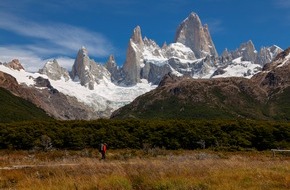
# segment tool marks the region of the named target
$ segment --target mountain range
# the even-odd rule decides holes
[[[191,118],[216,119],[235,119],[239,118],[243,119],[280,120],[290,120],[290,102],[289,98],[290,92],[290,48],[277,55],[272,62],[265,65],[261,71],[249,79],[240,77],[234,77],[207,79],[195,79],[185,76],[179,77],[170,73],[165,76],[157,88],[137,98],[131,103],[119,109],[112,114],[112,118],[175,118],[180,118],[187,119]]]
[[[258,52],[251,40],[242,44],[238,49],[230,51],[226,49],[220,56],[217,52],[207,25],[203,25],[200,19],[196,13],[191,13],[177,28],[174,42],[170,44],[163,43],[162,47],[152,40],[142,36],[141,29],[138,25],[129,40],[125,62],[121,67],[117,64],[113,55],[110,56],[105,64],[98,63],[89,57],[89,51],[84,47],[79,50],[71,70],[68,71],[60,66],[56,60],[49,61],[36,73],[27,73],[19,61],[15,59],[8,63],[0,63],[0,75],[2,75],[0,86],[15,95],[31,102],[51,116],[57,119],[67,120],[80,119],[86,120],[110,117],[115,110],[122,108],[114,113],[113,117],[132,115],[131,110],[143,110],[137,106],[129,107],[133,105],[153,105],[155,98],[152,93],[161,93],[157,99],[162,99],[172,94],[180,94],[185,99],[192,100],[201,108],[208,104],[214,108],[210,111],[218,115],[222,109],[216,107],[222,105],[222,100],[228,102],[222,106],[223,112],[232,115],[245,116],[245,114],[231,110],[239,108],[235,106],[236,101],[230,99],[231,97],[238,101],[240,96],[245,99],[249,98],[260,106],[258,102],[263,101],[273,92],[266,87],[257,86],[249,84],[266,83],[262,73],[271,72],[283,66],[272,66],[279,63],[288,62],[287,52],[275,45],[268,47],[262,47]],[[177,87],[171,90],[157,91],[166,88],[169,83]],[[142,97],[147,97],[147,101],[142,103],[135,103]],[[184,84],[193,88],[187,89],[175,85]],[[163,103],[158,102],[155,106],[164,109]],[[203,115],[201,109],[196,109],[196,115]],[[252,106],[253,113],[257,108]],[[189,95],[183,92],[192,92]],[[247,94],[238,94],[243,91]],[[212,97],[212,92],[217,93]],[[206,94],[198,94],[202,91]],[[141,97],[133,101],[137,96]],[[232,107],[225,106],[232,104]],[[127,114],[122,111],[126,110]]]

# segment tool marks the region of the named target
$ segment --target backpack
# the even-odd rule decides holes
[[[99,152],[102,152],[103,150],[103,146],[104,146],[102,142],[99,146]]]

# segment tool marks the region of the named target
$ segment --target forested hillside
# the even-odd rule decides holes
[[[8,91],[3,88],[0,87],[0,123],[11,122],[20,121],[41,120],[47,120],[51,119],[43,110],[37,107],[33,104],[19,97],[15,96]]]

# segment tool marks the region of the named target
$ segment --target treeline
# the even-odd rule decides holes
[[[106,142],[111,149],[121,149],[125,148],[140,149],[147,147],[157,147],[169,149],[199,149],[203,148],[219,150],[238,150],[249,149],[264,150],[274,148],[290,148],[290,123],[282,122],[256,121],[239,120],[235,121],[213,120],[215,121],[179,120],[111,120],[101,119],[94,121],[62,121],[11,123],[7,124],[0,124],[0,149],[28,149],[38,148],[47,149],[52,147],[59,149],[74,149],[97,148],[101,142]]]

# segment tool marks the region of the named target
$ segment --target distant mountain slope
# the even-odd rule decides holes
[[[205,119],[232,118],[271,119],[277,119],[290,120],[290,49],[288,49],[279,54],[273,62],[265,65],[263,71],[257,74],[251,79],[240,78],[236,77],[211,79],[193,79],[189,77],[177,77],[171,74],[166,75],[161,82],[158,88],[143,95],[134,100],[131,104],[125,106],[116,111],[112,114],[112,118],[201,118]]]
[[[199,17],[196,13],[193,12],[181,22],[176,31],[174,43],[159,45],[151,39],[142,36],[141,27],[137,26],[133,31],[128,43],[125,62],[122,66],[117,63],[112,54],[104,65],[93,60],[89,55],[89,51],[83,46],[78,52],[70,71],[60,66],[57,60],[48,61],[38,72],[33,73],[27,72],[18,59],[15,59],[8,63],[0,63],[0,86],[16,95],[33,103],[38,107],[42,108],[48,114],[56,119],[67,120],[92,120],[100,118],[109,118],[113,111],[131,102],[137,97],[156,88],[165,75],[170,72],[177,76],[181,76],[199,79],[207,79],[233,77],[237,77],[250,78],[261,71],[263,66],[267,63],[271,62],[282,49],[275,45],[268,47],[263,47],[259,51],[255,49],[254,43],[250,40],[233,51],[227,49],[220,55],[218,55],[207,25],[203,25]],[[232,115],[225,110],[230,110],[227,105],[220,101],[223,106],[224,111],[217,107],[217,113],[223,113],[227,116]],[[227,85],[236,85],[238,84],[227,83]],[[223,84],[227,80],[220,80]],[[243,113],[234,113],[235,116]],[[211,93],[211,89],[205,89]]]
[[[16,96],[12,94],[7,90],[3,88],[0,87],[0,123],[9,122],[23,121],[34,120],[47,120],[51,119],[45,112],[45,111],[35,106],[35,105],[28,101]]]
[[[134,100],[131,104],[127,105],[113,113],[112,118],[181,118],[186,119],[184,118],[226,119],[237,118],[241,117],[266,119],[266,118],[261,110],[262,102],[266,97],[264,90],[256,89],[253,82],[251,80],[242,78],[231,78],[209,79],[195,79],[183,77],[179,77],[169,74],[162,81],[158,88],[141,96]]]

